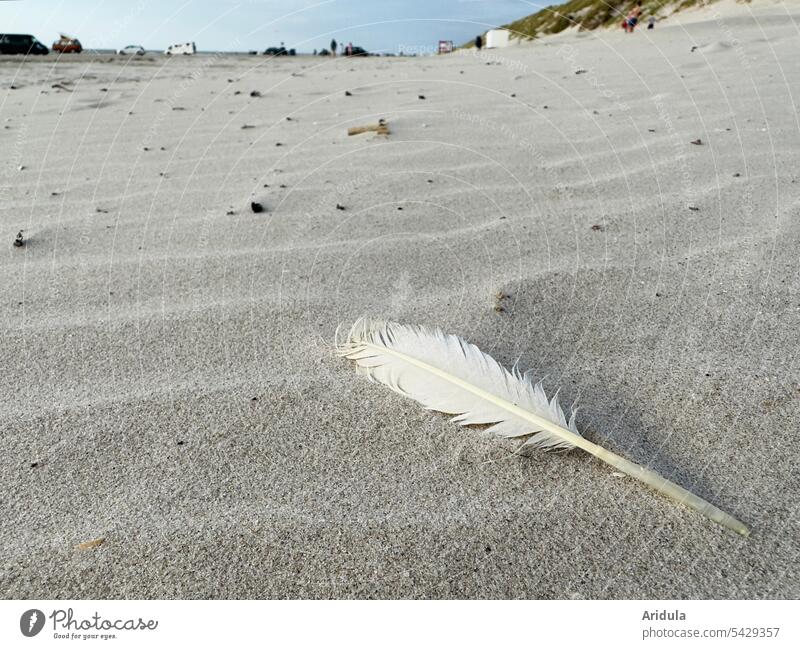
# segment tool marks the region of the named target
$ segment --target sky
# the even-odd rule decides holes
[[[286,47],[308,52],[328,46],[332,37],[341,43],[351,42],[370,51],[398,53],[432,52],[440,39],[462,43],[487,29],[536,12],[540,8],[537,3],[521,0],[0,0],[0,33],[30,33],[49,46],[61,32],[78,37],[86,48],[116,49],[129,44],[141,45],[148,49],[162,50],[172,43],[195,41],[199,50],[224,51],[260,50],[285,42]]]

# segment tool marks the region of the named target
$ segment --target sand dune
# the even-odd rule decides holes
[[[0,198],[2,338],[0,344],[0,448],[2,468],[0,593],[6,597],[271,597],[798,598],[797,443],[800,210],[797,5],[790,3],[696,14],[694,24],[660,24],[653,32],[570,34],[507,50],[433,58],[344,60],[223,56],[121,58],[82,56],[34,60],[0,57],[0,142],[3,152]],[[582,455],[509,457],[513,446],[452,423],[357,377],[330,349],[335,328],[363,314],[441,327],[469,339],[505,363],[517,360],[581,406],[578,424],[588,437],[669,477],[745,521],[754,531],[745,541]],[[347,127],[388,119],[392,134],[347,137]],[[80,552],[75,544],[103,537],[103,546]],[[20,229],[27,245],[10,245]],[[495,312],[496,292],[509,295]]]

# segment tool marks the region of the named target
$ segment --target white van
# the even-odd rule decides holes
[[[184,43],[171,45],[164,51],[165,55],[181,54],[188,55],[192,55],[196,53],[196,47],[194,42],[190,42],[188,43]]]
[[[510,34],[509,30],[503,29],[494,29],[487,31],[484,41],[484,45],[487,49],[508,47],[510,44]]]

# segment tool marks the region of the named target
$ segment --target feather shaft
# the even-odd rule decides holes
[[[575,446],[581,448],[595,457],[659,492],[697,511],[715,522],[744,536],[749,536],[749,529],[741,522],[700,497],[654,472],[624,458],[543,417],[539,416],[450,373],[405,353],[384,345],[379,345],[367,340],[361,340],[356,344],[361,351],[352,350],[347,356],[353,358],[365,350],[370,350],[383,355],[390,355],[433,375],[481,398],[508,412],[533,424],[539,429],[545,430]]]

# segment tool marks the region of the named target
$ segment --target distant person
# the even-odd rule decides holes
[[[352,42],[348,42],[347,46],[346,47],[346,56],[351,56],[353,51],[353,47]]]
[[[483,45],[483,40],[481,35],[478,35],[475,40],[475,46],[479,51],[482,49]]]
[[[338,44],[336,40],[332,39],[330,43],[331,53],[331,54],[334,58],[336,55]]]
[[[317,51],[316,47],[313,51],[313,55],[315,56],[317,55]]]
[[[638,23],[641,16],[642,11],[643,11],[642,7],[641,2],[637,2],[637,3],[629,13],[626,18],[623,24],[624,29],[628,33],[633,33],[635,28]]]
[[[648,21],[648,25],[647,29],[650,30],[654,29],[656,19],[654,16],[650,16]]]

